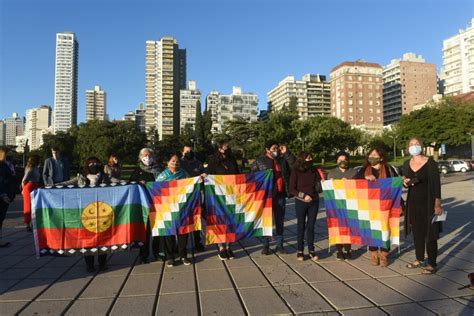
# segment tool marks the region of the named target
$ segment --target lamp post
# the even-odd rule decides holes
[[[302,151],[306,150],[305,149],[305,143],[306,137],[301,137],[299,138],[302,142]]]
[[[395,135],[391,136],[389,136],[393,141],[393,148],[394,164],[396,160],[396,144],[397,136]]]

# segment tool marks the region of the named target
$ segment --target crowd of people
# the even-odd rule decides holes
[[[411,138],[407,147],[411,157],[404,164],[400,171],[389,164],[382,150],[374,148],[369,151],[361,168],[357,171],[350,168],[349,153],[341,152],[335,155],[337,166],[326,174],[314,167],[312,152],[302,151],[296,158],[285,145],[271,140],[266,142],[262,155],[254,160],[250,167],[251,172],[272,170],[274,175],[274,188],[272,194],[272,206],[276,245],[273,251],[278,254],[287,254],[284,239],[284,227],[286,204],[288,197],[294,197],[297,222],[297,260],[301,261],[305,260],[305,240],[309,259],[315,261],[319,260],[314,247],[315,225],[319,208],[319,196],[322,191],[321,182],[332,179],[364,179],[371,181],[383,178],[401,176],[408,191],[405,207],[405,234],[412,233],[416,252],[416,261],[407,265],[408,268],[423,268],[422,273],[431,274],[436,272],[437,241],[441,228],[441,222],[432,221],[433,217],[442,213],[440,180],[436,162],[423,154],[423,142],[417,138]],[[31,204],[30,193],[43,185],[85,185],[94,186],[127,180],[142,184],[151,181],[166,181],[198,176],[238,174],[242,172],[233,154],[228,141],[222,141],[217,144],[216,152],[208,158],[206,164],[198,160],[191,145],[184,146],[182,152],[165,157],[167,167],[163,168],[152,149],[146,148],[141,149],[138,155],[138,164],[128,179],[123,178],[119,157],[111,155],[104,166],[96,156],[86,159],[81,172],[71,180],[68,160],[62,156],[58,148],[53,147],[51,151],[52,157],[45,160],[41,172],[39,156],[33,154],[29,157],[21,183],[24,202],[24,220],[27,230],[31,231]],[[164,261],[168,267],[174,266],[177,261],[185,265],[192,264],[187,254],[188,234],[184,235],[160,237],[152,237],[150,225],[148,221],[146,239],[138,254],[140,263],[145,264],[149,262],[150,250],[155,260]],[[11,179],[16,175],[12,164],[7,161],[7,149],[0,148],[0,247],[6,247],[10,244],[1,240],[1,228],[9,205],[14,198]],[[371,254],[371,264],[387,267],[389,249],[373,247],[369,247]],[[219,243],[216,248],[219,260],[233,260],[235,256],[230,243]],[[336,256],[338,260],[352,260],[351,244],[336,244]],[[200,231],[192,233],[194,251],[201,251],[205,249]],[[270,243],[273,237],[264,237],[261,254],[266,255],[271,254]],[[91,272],[95,271],[93,256],[85,256],[87,271]],[[106,269],[106,254],[98,255],[99,269]],[[424,265],[426,249],[429,264]],[[205,218],[205,205],[203,214]]]

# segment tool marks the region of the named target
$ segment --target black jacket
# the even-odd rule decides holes
[[[216,152],[216,153],[208,157],[208,166],[206,172],[207,174],[218,175],[224,175],[239,174],[241,173],[236,160],[233,155],[226,156],[225,159],[220,153]]]
[[[276,161],[279,165],[284,182],[286,194],[287,196],[291,196],[289,189],[289,182],[290,178],[291,170],[296,159],[294,155],[288,151],[284,154],[280,155],[276,158]],[[269,169],[273,169],[273,160],[265,155],[262,155],[253,162],[250,167],[252,172],[268,170]]]

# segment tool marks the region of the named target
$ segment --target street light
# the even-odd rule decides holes
[[[302,142],[302,151],[306,150],[305,149],[305,143],[306,137],[299,137],[299,138]]]
[[[393,148],[394,162],[395,164],[396,158],[396,141],[398,137],[396,136],[398,135],[392,135],[394,136],[389,136],[393,141]]]

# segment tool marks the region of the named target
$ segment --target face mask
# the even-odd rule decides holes
[[[141,160],[144,165],[149,166],[151,165],[153,160],[148,156],[144,156]]]
[[[278,157],[278,151],[272,151],[271,153],[274,158]]]
[[[341,161],[338,163],[339,168],[343,169],[347,169],[348,167],[348,162],[345,160]]]
[[[382,160],[378,157],[370,157],[369,156],[368,161],[371,166],[374,166],[380,163],[381,161]]]
[[[194,152],[188,152],[184,154],[184,157],[189,160],[193,159],[194,157]]]
[[[179,163],[177,162],[169,162],[168,165],[170,168],[177,168],[179,167]]]
[[[420,155],[422,151],[422,149],[420,145],[414,145],[409,147],[409,151],[410,155],[415,156]]]

